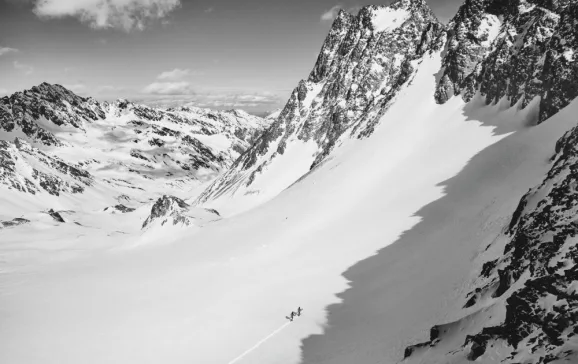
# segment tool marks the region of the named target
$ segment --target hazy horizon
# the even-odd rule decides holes
[[[286,2],[278,0],[217,1],[151,0],[114,0],[104,3],[94,0],[0,0],[0,95],[11,94],[45,82],[60,84],[81,95],[109,101],[122,98],[154,105],[178,105],[189,104],[217,109],[240,108],[252,113],[262,113],[282,107],[299,80],[306,78],[313,66],[334,16],[339,8],[355,13],[362,5],[391,3],[325,0]],[[441,21],[448,21],[462,0],[429,0],[430,5]]]

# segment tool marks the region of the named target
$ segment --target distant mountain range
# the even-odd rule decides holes
[[[2,160],[0,182],[16,200],[23,194],[35,195],[37,201],[47,200],[41,204],[47,209],[56,205],[67,206],[66,199],[94,201],[95,195],[101,204],[124,204],[133,208],[145,199],[154,199],[168,193],[185,197],[188,191],[213,178],[229,167],[270,124],[270,120],[254,116],[240,110],[222,111],[194,108],[157,109],[120,99],[113,103],[102,102],[76,95],[62,86],[44,83],[36,87],[0,99],[0,156]],[[17,211],[2,211],[3,215]],[[25,206],[19,213],[27,212]]]

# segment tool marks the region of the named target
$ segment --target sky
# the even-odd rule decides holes
[[[122,98],[154,105],[173,106],[187,104],[218,109],[240,108],[254,113],[271,111],[283,106],[299,80],[306,78],[313,67],[332,20],[340,7],[353,13],[365,4],[389,4],[391,0],[361,2],[354,0],[148,0],[0,0],[0,96],[21,91],[43,82],[58,83],[81,95],[109,101]],[[428,0],[430,5],[440,20],[446,22],[456,11],[462,0]]]

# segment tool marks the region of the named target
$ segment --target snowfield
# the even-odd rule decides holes
[[[183,363],[299,363],[325,363],[398,362],[403,356],[403,347],[424,338],[431,325],[447,318],[453,307],[452,299],[466,289],[471,261],[482,244],[495,237],[521,197],[546,172],[556,139],[577,122],[570,117],[578,108],[576,102],[550,121],[530,129],[526,125],[536,111],[531,105],[523,110],[484,105],[476,99],[466,105],[458,96],[443,105],[436,105],[433,95],[441,58],[439,52],[425,57],[412,81],[402,89],[371,138],[351,141],[335,151],[326,162],[270,201],[231,218],[202,220],[202,226],[140,229],[150,209],[150,203],[117,219],[113,213],[95,212],[76,217],[88,225],[107,226],[106,232],[124,224],[122,235],[55,223],[49,216],[44,224],[0,229],[0,363],[78,364]],[[299,306],[304,308],[303,315],[287,326],[285,317]],[[288,148],[287,161],[312,154]],[[255,347],[262,339],[274,333],[269,339]],[[306,151],[307,145],[294,144]]]

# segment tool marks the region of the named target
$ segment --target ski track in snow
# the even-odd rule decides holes
[[[254,346],[247,350],[236,358],[228,363],[229,364],[233,364],[238,362],[242,359],[247,355],[252,352],[268,340],[284,329],[289,325],[291,324],[291,322],[287,322],[274,331],[270,334],[261,340],[256,344]]]

